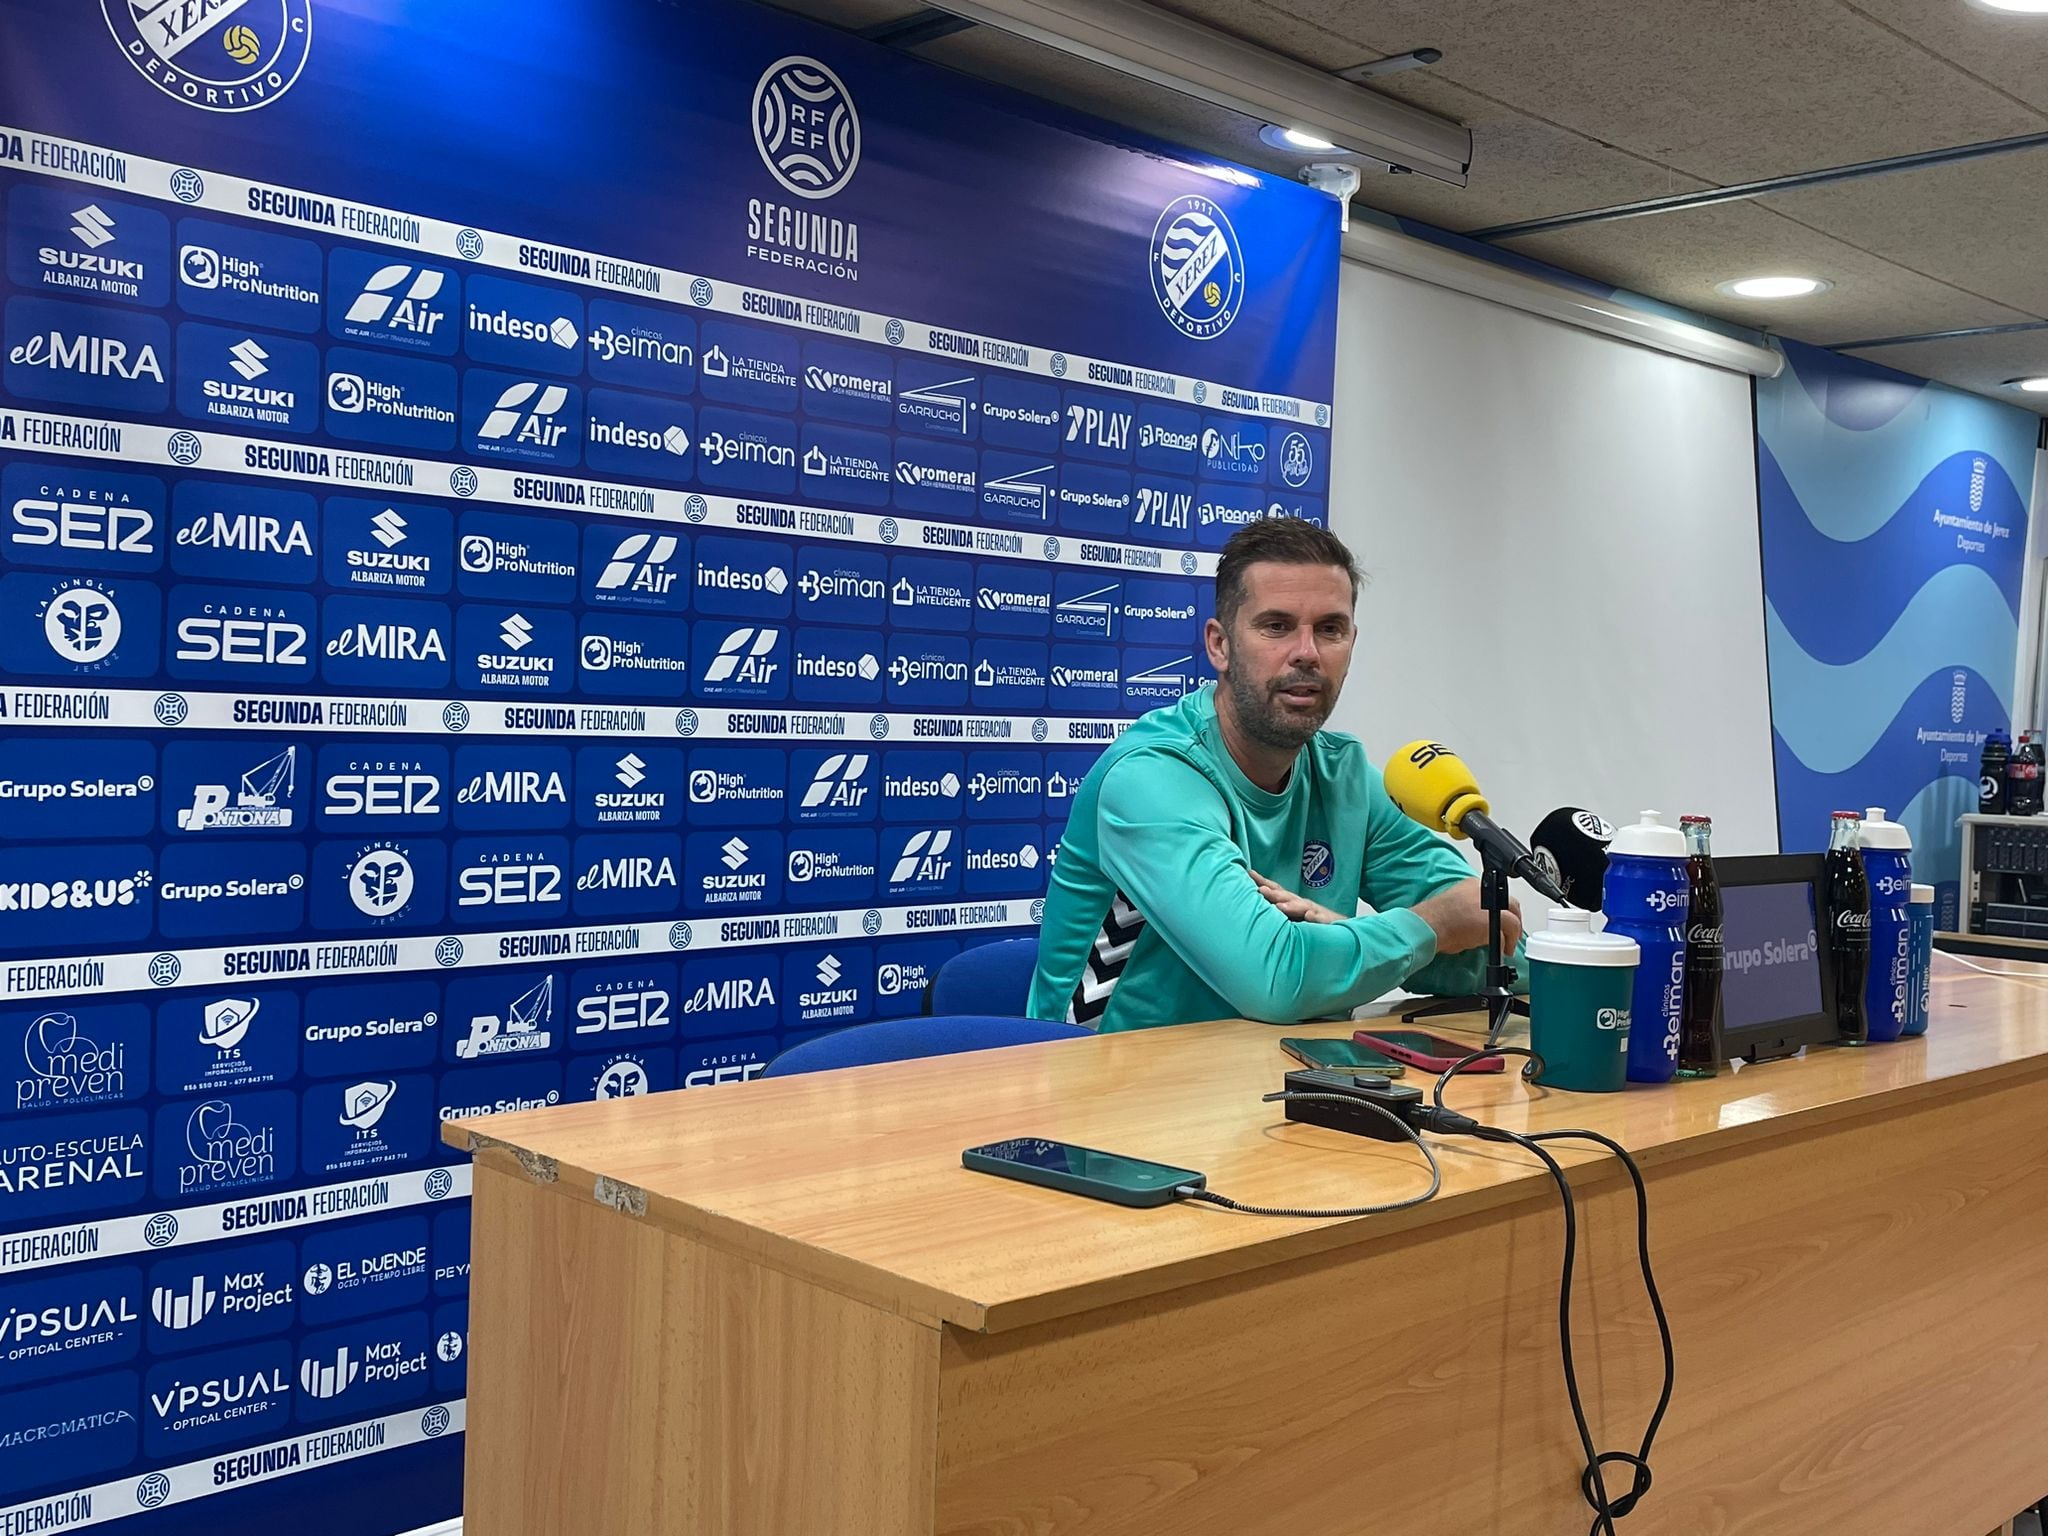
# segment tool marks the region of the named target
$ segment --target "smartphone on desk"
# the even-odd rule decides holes
[[[1175,1189],[1186,1187],[1204,1188],[1207,1180],[1202,1173],[1046,1139],[1018,1138],[963,1150],[962,1163],[966,1168],[1132,1207],[1154,1207],[1173,1203]]]
[[[1354,1039],[1330,1039],[1287,1037],[1278,1041],[1282,1050],[1307,1067],[1355,1074],[1394,1078],[1404,1075],[1406,1069],[1402,1063],[1381,1051],[1362,1044]]]
[[[1383,1052],[1397,1060],[1434,1073],[1441,1073],[1483,1046],[1477,1043],[1460,1042],[1417,1029],[1355,1030],[1352,1041],[1362,1047]],[[1466,1072],[1495,1073],[1504,1070],[1505,1058],[1490,1055],[1464,1068]]]

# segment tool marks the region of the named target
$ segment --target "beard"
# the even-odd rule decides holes
[[[1265,746],[1294,752],[1307,744],[1323,726],[1335,707],[1336,689],[1328,675],[1311,672],[1290,672],[1262,685],[1232,669],[1222,675],[1231,695],[1240,729],[1253,740]],[[1281,698],[1282,689],[1309,685],[1321,690],[1313,706],[1303,708]]]

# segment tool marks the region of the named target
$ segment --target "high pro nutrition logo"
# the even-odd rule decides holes
[[[101,0],[101,9],[114,38],[133,67],[165,94],[190,106],[217,112],[243,112],[266,106],[288,91],[301,74],[310,52],[312,28],[311,0]]]

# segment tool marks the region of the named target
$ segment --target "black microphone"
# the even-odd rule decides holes
[[[1564,892],[1563,900],[1584,911],[1601,911],[1604,900],[1604,883],[1609,845],[1617,829],[1594,812],[1568,807],[1555,810],[1539,823],[1531,839],[1535,858]]]

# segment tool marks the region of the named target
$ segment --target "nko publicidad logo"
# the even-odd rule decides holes
[[[1221,207],[1206,196],[1190,195],[1173,200],[1161,213],[1152,237],[1150,255],[1152,286],[1157,300],[1168,321],[1193,340],[1209,340],[1221,335],[1235,320],[1245,295],[1244,258],[1236,233]]]
[[[213,0],[213,4],[182,0],[101,0],[101,9],[112,34],[133,67],[160,90],[178,101],[212,112],[244,112],[266,106],[290,89],[305,66],[311,45],[311,0]]]

